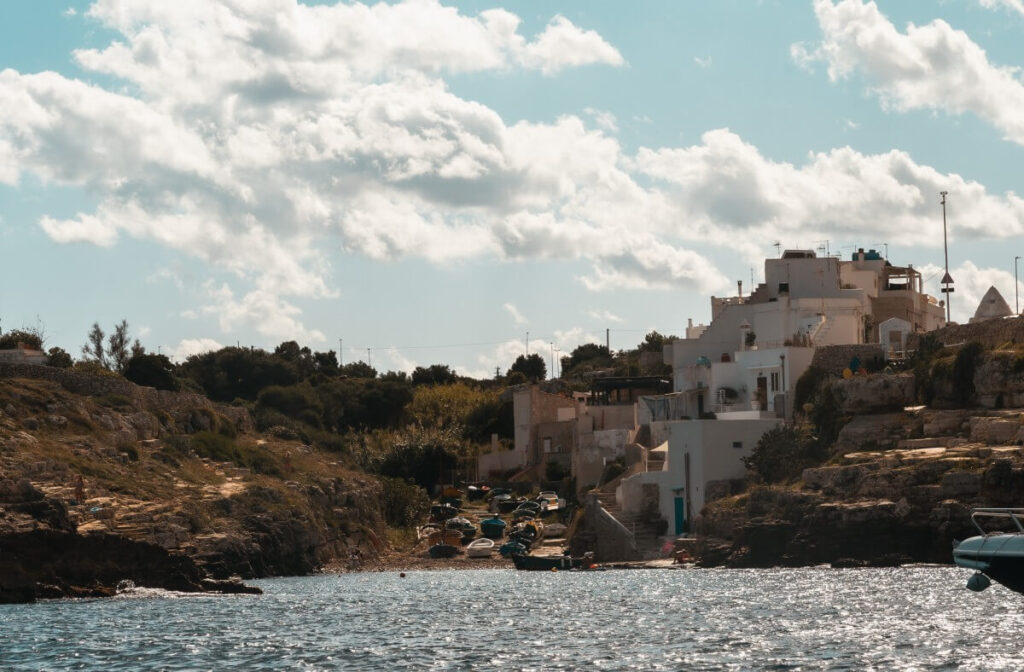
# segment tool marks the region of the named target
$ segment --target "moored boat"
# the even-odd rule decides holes
[[[490,557],[494,549],[495,545],[494,540],[482,537],[471,542],[465,549],[467,557],[474,558],[479,558]]]
[[[954,544],[953,558],[956,565],[977,571],[967,582],[967,588],[979,592],[987,588],[993,580],[1018,593],[1024,593],[1024,508],[977,508],[972,511],[971,520],[981,534]],[[992,527],[992,520],[1012,523],[1011,531],[999,530],[989,531],[979,523],[979,519],[987,519]]]
[[[459,547],[451,544],[435,544],[428,549],[428,552],[431,558],[450,558],[455,556],[460,551]]]
[[[536,571],[566,570],[577,569],[588,569],[595,566],[589,554],[582,557],[558,556],[533,556],[522,554],[513,554],[512,557],[517,570]]]
[[[481,534],[485,537],[491,539],[501,539],[508,524],[496,515],[491,518],[480,521]]]

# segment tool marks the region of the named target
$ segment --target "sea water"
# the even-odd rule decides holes
[[[0,670],[818,670],[1024,670],[1024,598],[997,585],[978,595],[963,589],[970,572],[950,567],[912,567],[889,569],[836,569],[822,568],[762,570],[644,570],[589,572],[519,572],[512,570],[346,574],[259,581],[263,596],[186,595],[137,588],[112,599],[46,601],[31,605],[0,606]]]

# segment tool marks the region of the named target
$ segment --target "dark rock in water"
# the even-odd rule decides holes
[[[240,578],[236,578],[221,580],[206,579],[202,580],[200,584],[205,591],[229,594],[262,594],[263,591],[257,587],[244,584]]]

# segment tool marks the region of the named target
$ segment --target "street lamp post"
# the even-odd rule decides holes
[[[945,273],[940,283],[942,286],[941,291],[945,295],[947,325],[950,321],[951,317],[950,301],[951,295],[955,290],[952,286],[954,282],[949,273],[948,264],[948,246],[947,233],[946,210],[946,201],[947,191],[940,191],[943,216],[943,233],[944,241]]]

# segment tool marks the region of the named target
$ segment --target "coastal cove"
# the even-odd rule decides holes
[[[0,606],[0,628],[4,633],[0,667],[8,671],[98,669],[112,670],[285,669],[335,670],[432,669],[574,670],[895,669],[985,670],[1020,669],[1018,632],[1024,621],[1019,596],[998,586],[980,595],[963,591],[964,570],[929,565],[884,569],[837,569],[703,570],[522,573],[509,570],[426,572],[368,572],[256,581],[262,596],[212,596],[137,589],[106,600],[45,600],[33,605]]]

